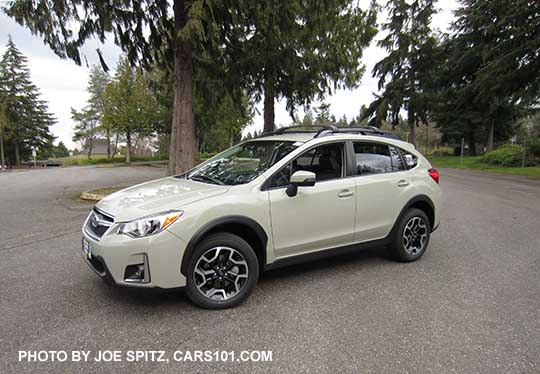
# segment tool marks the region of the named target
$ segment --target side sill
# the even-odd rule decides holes
[[[338,256],[347,254],[366,249],[378,247],[384,247],[390,243],[390,235],[385,238],[356,244],[351,244],[333,248],[307,253],[308,254],[295,255],[280,259],[268,264],[264,267],[264,271],[271,270],[307,262],[315,261],[320,259]]]

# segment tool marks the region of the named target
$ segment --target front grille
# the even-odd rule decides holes
[[[99,240],[105,233],[114,222],[114,218],[107,214],[94,208],[91,214],[86,223],[85,230],[90,236],[97,240]]]

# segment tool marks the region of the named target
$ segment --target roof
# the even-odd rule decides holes
[[[314,138],[314,132],[304,132],[302,133],[288,133],[260,136],[250,140],[265,141],[300,141],[305,142]]]
[[[383,139],[387,142],[408,149],[414,149],[413,145],[400,139],[400,137],[389,132],[372,127],[346,127],[324,126],[293,126],[279,129],[272,133],[263,134],[252,140],[261,141],[299,141],[303,142],[314,141],[323,142],[327,139],[351,140],[355,139],[364,140],[379,141]]]

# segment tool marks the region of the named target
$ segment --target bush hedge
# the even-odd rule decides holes
[[[527,146],[527,151],[528,155],[533,157],[537,159],[537,160],[540,159],[540,138],[537,137],[532,139],[528,141]]]
[[[513,144],[506,144],[492,151],[487,153],[481,158],[481,162],[494,165],[499,165],[508,167],[517,166],[521,166],[523,162],[524,149],[522,146]]]

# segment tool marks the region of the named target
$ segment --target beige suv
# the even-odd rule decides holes
[[[251,294],[261,271],[306,259],[334,254],[374,244],[387,247],[398,261],[415,261],[426,251],[431,233],[438,225],[441,193],[438,184],[439,174],[411,144],[395,139],[392,135],[373,128],[292,128],[283,129],[239,144],[221,153],[182,175],[158,179],[119,191],[100,201],[91,212],[83,227],[82,252],[84,259],[96,273],[110,283],[124,286],[169,288],[184,287],[191,300],[202,307],[216,309],[237,306]]]

